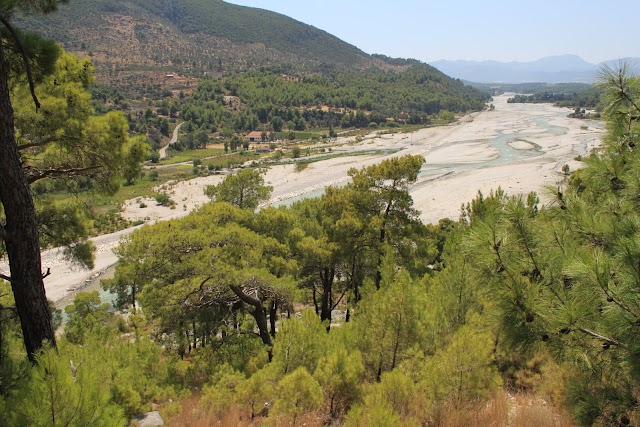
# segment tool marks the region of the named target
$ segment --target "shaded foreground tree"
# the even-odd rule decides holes
[[[7,255],[11,274],[0,277],[10,282],[28,356],[32,363],[36,361],[35,355],[45,341],[50,341],[53,348],[56,344],[43,282],[48,272],[42,272],[40,253],[41,246],[63,246],[68,257],[87,267],[93,266],[93,246],[88,240],[88,232],[82,209],[67,203],[58,203],[39,194],[30,187],[47,188],[47,183],[64,188],[73,188],[84,184],[87,188],[109,193],[117,190],[123,171],[137,172],[146,143],[139,139],[129,140],[127,121],[121,113],[111,112],[101,116],[94,115],[88,90],[93,82],[93,71],[90,62],[65,53],[52,42],[31,34],[24,34],[12,28],[10,21],[15,12],[49,13],[64,1],[51,0],[17,2],[0,0],[0,22],[4,27],[1,34],[0,59],[0,161],[3,166],[0,172],[0,255]],[[130,162],[123,162],[128,155]]]
[[[51,321],[51,316],[44,289],[35,206],[31,194],[27,177],[23,169],[17,144],[14,123],[14,114],[9,91],[9,74],[8,51],[12,45],[17,47],[24,62],[32,88],[31,66],[19,38],[10,24],[10,19],[18,7],[31,11],[46,13],[53,11],[62,0],[35,1],[21,2],[3,0],[0,4],[0,21],[3,25],[3,30],[0,34],[0,163],[3,167],[0,171],[0,200],[4,209],[5,221],[0,228],[0,237],[4,242],[10,267],[10,277],[2,277],[11,283],[17,310],[20,319],[24,342],[29,359],[35,363],[35,355],[46,339],[55,347],[55,337]],[[37,108],[39,103],[35,100]]]

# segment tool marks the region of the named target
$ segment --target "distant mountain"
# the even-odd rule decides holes
[[[532,82],[555,83],[591,83],[596,80],[601,66],[607,64],[615,68],[619,63],[618,59],[599,64],[592,64],[575,55],[548,56],[532,62],[508,62],[488,61],[440,60],[429,63],[446,74],[463,80],[484,83],[519,83]],[[640,58],[626,58],[636,72],[639,70]]]
[[[636,57],[626,57],[620,59],[605,61],[598,64],[599,69],[605,66],[614,69],[620,66],[621,64],[625,63],[629,65],[634,73],[639,74],[640,72],[640,58]]]

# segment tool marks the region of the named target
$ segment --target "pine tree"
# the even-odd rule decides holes
[[[46,0],[22,2],[6,0],[0,4],[0,22],[3,26],[3,30],[0,34],[0,162],[3,166],[0,173],[0,201],[4,209],[4,222],[0,224],[0,238],[4,243],[10,266],[10,277],[3,277],[11,283],[17,310],[20,318],[25,346],[30,360],[35,363],[37,351],[48,341],[54,347],[56,342],[44,289],[35,206],[30,191],[26,173],[22,165],[15,132],[14,112],[10,96],[9,81],[11,71],[8,66],[12,46],[23,61],[36,108],[40,105],[34,93],[30,59],[22,44],[21,38],[10,23],[12,16],[19,10],[40,13],[48,13],[55,10],[62,0]]]
[[[468,227],[465,255],[475,266],[476,280],[487,291],[485,299],[499,315],[500,328],[497,342],[524,351],[542,347],[570,366],[576,379],[568,387],[573,413],[581,424],[591,425],[606,414],[615,417],[632,409],[640,386],[640,301],[637,290],[640,279],[638,264],[640,257],[640,178],[640,156],[636,146],[639,142],[640,78],[629,76],[626,65],[617,70],[605,69],[601,84],[607,89],[605,115],[608,131],[602,149],[590,155],[583,168],[573,172],[567,184],[553,191],[554,205],[543,209],[537,209],[537,197],[507,197],[500,193],[485,199],[479,198],[467,208]]]

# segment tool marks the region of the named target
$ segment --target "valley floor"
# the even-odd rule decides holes
[[[500,187],[510,194],[522,194],[537,190],[544,202],[544,186],[554,187],[564,179],[562,168],[566,163],[572,171],[581,165],[574,158],[585,155],[600,144],[604,131],[601,123],[568,118],[569,110],[554,107],[548,104],[507,104],[507,94],[494,98],[495,109],[466,116],[457,123],[449,126],[428,128],[412,133],[373,133],[362,139],[340,138],[333,144],[323,146],[331,149],[327,159],[313,162],[298,173],[294,164],[273,166],[266,172],[265,181],[274,188],[269,204],[287,204],[305,197],[319,196],[328,185],[342,185],[348,181],[348,170],[378,163],[386,158],[408,154],[423,155],[426,160],[418,180],[411,188],[415,208],[419,210],[423,221],[433,223],[444,217],[458,219],[461,205],[473,199],[479,190],[488,195],[490,190]],[[51,268],[51,274],[45,281],[48,299],[58,301],[95,280],[117,260],[112,250],[132,228],[121,232],[94,238],[97,249],[95,270],[89,271],[74,269],[63,260],[58,249],[43,252],[43,269]],[[219,183],[225,176],[212,175],[161,187],[176,203],[175,208],[156,206],[156,201],[135,199],[125,203],[123,217],[151,222],[183,216],[209,199],[203,193],[204,186]]]

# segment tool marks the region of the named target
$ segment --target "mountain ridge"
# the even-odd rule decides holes
[[[455,60],[439,60],[428,63],[446,74],[459,79],[481,83],[523,83],[530,82],[553,83],[594,83],[597,79],[599,70],[605,65],[614,68],[622,61],[628,62],[634,72],[639,72],[640,58],[623,58],[619,60],[604,61],[596,64],[588,62],[576,55],[567,54],[544,57],[533,61],[517,61],[503,62],[491,60],[481,61]]]

